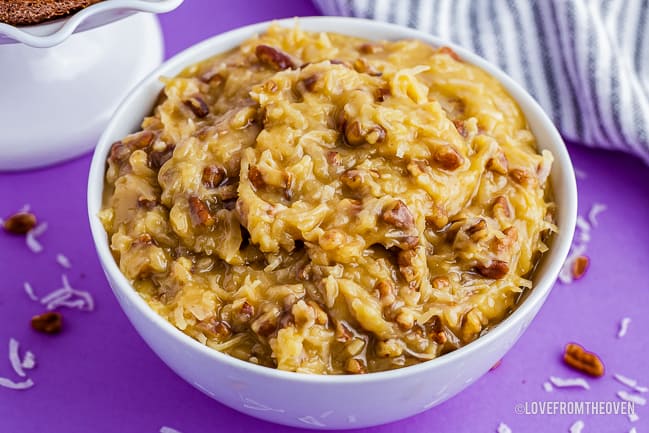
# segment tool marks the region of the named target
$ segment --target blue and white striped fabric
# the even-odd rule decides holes
[[[564,136],[588,145],[631,152],[649,163],[649,0],[314,0],[324,14],[356,16],[401,24],[431,33],[474,51],[501,68],[526,88],[550,115]]]

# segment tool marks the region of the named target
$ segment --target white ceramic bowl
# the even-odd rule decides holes
[[[535,287],[514,313],[484,336],[462,348],[437,359],[398,370],[354,376],[320,376],[279,371],[244,362],[208,348],[187,336],[154,312],[133,289],[116,264],[110,252],[106,234],[97,217],[101,205],[106,159],[112,143],[137,130],[141,119],[149,113],[162,86],[158,80],[159,75],[174,76],[188,65],[230,49],[267,28],[270,23],[261,23],[219,35],[190,48],[166,62],[135,88],[118,109],[100,140],[93,159],[89,177],[88,204],[90,223],[99,258],[114,292],[129,319],[147,343],[167,365],[194,386],[224,404],[244,413],[273,422],[299,427],[341,429],[383,424],[416,414],[443,402],[475,381],[500,359],[523,333],[547,297],[569,250],[575,226],[577,199],[574,172],[564,144],[556,129],[535,101],[519,86],[498,69],[477,56],[459,47],[452,46],[464,60],[480,67],[495,76],[518,102],[525,114],[541,148],[548,149],[556,156],[551,175],[558,210],[557,219],[560,230],[536,272]],[[315,17],[299,19],[302,28],[313,31],[330,31],[371,39],[389,39],[416,38],[433,45],[453,45],[427,34],[395,25],[350,18]],[[289,27],[294,25],[294,20],[283,20],[280,24]]]

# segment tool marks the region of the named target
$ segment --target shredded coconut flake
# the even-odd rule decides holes
[[[26,234],[26,243],[28,247],[31,251],[35,253],[40,253],[43,249],[43,245],[36,239],[46,231],[48,226],[46,222],[43,222],[31,230]]]
[[[34,301],[39,301],[39,299],[35,294],[33,288],[29,282],[25,282],[24,285],[24,289],[29,298]]]
[[[22,361],[21,365],[22,365],[23,369],[31,369],[35,367],[36,363],[35,355],[30,351],[25,352],[25,356]]]
[[[577,420],[571,425],[570,429],[570,433],[581,433],[584,427],[584,422],[581,420]]]
[[[14,382],[11,380],[0,376],[0,386],[10,389],[17,390],[22,390],[30,388],[34,385],[33,381],[31,379],[27,379],[21,382]]]
[[[66,275],[62,274],[62,283],[63,287],[52,292],[40,299],[40,303],[46,306],[47,310],[52,310],[58,307],[76,308],[85,311],[90,311],[94,310],[94,301],[90,293],[72,288]]]
[[[629,433],[637,433],[637,431],[635,427],[632,427],[629,431]]]
[[[554,386],[559,388],[570,387],[580,387],[587,390],[591,388],[588,383],[585,379],[581,378],[569,378],[565,379],[557,377],[551,376],[550,381]]]
[[[23,370],[22,365],[19,354],[19,343],[15,338],[10,338],[9,343],[9,360],[13,369],[17,375],[21,377],[27,376]]]
[[[512,433],[512,432],[511,428],[507,425],[505,423],[501,422],[498,426],[497,431],[497,433]]]
[[[621,320],[618,332],[617,334],[617,338],[623,338],[627,333],[629,325],[631,321],[631,318],[627,317],[625,317],[621,319]]]
[[[639,416],[634,412],[632,413],[628,413],[628,415],[629,421],[633,423],[639,420]]]
[[[65,255],[61,254],[57,254],[56,259],[57,263],[66,269],[70,269],[71,268],[71,264],[69,260]]]
[[[643,397],[639,395],[630,393],[626,391],[622,390],[617,392],[617,396],[621,399],[625,401],[632,402],[641,406],[643,406],[646,404],[647,400]]]
[[[173,428],[166,426],[162,426],[159,432],[162,433],[181,433],[181,432]]]
[[[551,392],[553,391],[553,387],[551,383],[549,382],[545,382],[543,385],[544,390],[547,392]]]
[[[627,386],[637,392],[644,393],[649,391],[649,388],[645,386],[639,386],[636,380],[617,373],[615,375],[614,373],[614,378],[621,383]]]
[[[591,208],[588,215],[588,220],[592,226],[592,227],[596,227],[598,226],[598,222],[597,217],[600,213],[606,210],[607,210],[607,206],[605,204],[601,203],[595,203]]]

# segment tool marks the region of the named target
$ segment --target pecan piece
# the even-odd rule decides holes
[[[120,141],[119,141],[112,144],[109,156],[109,160],[113,162],[121,162],[127,159],[131,152],[129,148]]]
[[[509,171],[509,176],[517,183],[525,187],[529,186],[534,184],[534,177],[529,173],[525,170],[521,169],[513,169]]]
[[[19,235],[27,233],[35,227],[37,222],[35,215],[31,213],[27,212],[18,212],[11,216],[4,222],[3,226],[6,231],[10,233]]]
[[[308,92],[313,92],[318,81],[319,77],[317,74],[313,74],[301,80],[301,82],[304,86],[306,90],[310,91]]]
[[[487,224],[485,220],[481,218],[474,224],[465,230],[467,234],[473,240],[477,240],[481,238],[486,234]]]
[[[503,278],[507,274],[509,270],[509,266],[507,262],[499,260],[492,260],[490,265],[478,264],[476,267],[477,271],[483,276],[487,278],[495,279],[499,279]]]
[[[199,330],[203,331],[208,337],[212,338],[216,338],[219,340],[223,340],[229,337],[232,333],[230,325],[226,322],[221,320],[211,320],[207,321],[199,322],[196,326]]]
[[[202,182],[205,187],[210,188],[215,188],[220,185],[226,176],[226,172],[222,167],[214,165],[205,166],[202,173]]]
[[[605,367],[601,360],[596,354],[587,351],[581,346],[575,343],[568,343],[565,348],[563,358],[564,362],[572,368],[594,377],[600,377],[604,375],[605,371]]]
[[[255,166],[250,165],[248,169],[248,178],[253,186],[257,189],[263,188],[266,184],[263,178],[261,171]]]
[[[190,212],[190,215],[192,222],[195,226],[202,225],[209,226],[213,224],[214,220],[206,204],[202,200],[195,196],[191,196],[188,200]]]
[[[455,170],[461,166],[463,162],[462,156],[452,146],[448,145],[449,146],[441,146],[434,152],[433,159],[442,169],[449,170]]]
[[[151,145],[154,140],[155,134],[151,131],[146,130],[130,135],[121,141],[128,146],[133,149],[140,149],[145,148]]]
[[[512,213],[511,208],[509,202],[507,198],[503,196],[498,196],[494,201],[492,208],[493,213],[496,218],[503,219],[508,219],[512,217]]]
[[[375,90],[373,94],[376,101],[377,102],[381,102],[385,101],[387,97],[391,95],[391,92],[389,88],[385,88],[381,87]]]
[[[508,161],[504,152],[500,151],[495,157],[489,159],[486,164],[486,169],[505,175],[508,171]]]
[[[296,65],[290,56],[282,51],[270,46],[261,44],[256,47],[255,54],[260,62],[260,63],[277,70],[296,69]]]
[[[55,334],[60,332],[62,328],[62,315],[57,312],[48,312],[32,317],[31,321],[31,325],[33,329],[39,332],[50,334]]]
[[[363,374],[367,373],[367,369],[364,362],[362,360],[355,358],[348,358],[345,364],[345,372],[352,374]]]
[[[383,46],[381,44],[373,43],[363,43],[358,47],[358,51],[364,54],[373,54],[384,51],[383,50]]]
[[[149,167],[155,170],[159,170],[173,155],[174,150],[176,146],[168,146],[163,150],[155,150],[150,152],[148,156],[148,163]]]
[[[382,219],[387,223],[400,229],[409,229],[413,228],[415,222],[414,217],[408,208],[403,201],[399,200],[390,208],[385,210],[382,214]]]
[[[589,266],[589,257],[581,255],[577,257],[573,263],[571,271],[572,271],[572,275],[574,279],[579,279],[584,276]]]
[[[373,144],[379,144],[385,141],[387,133],[383,127],[379,125],[374,125],[367,129],[363,128],[359,120],[351,122],[345,122],[344,129],[344,136],[347,143],[351,146],[359,146],[366,143]]]
[[[208,105],[200,95],[195,95],[184,101],[183,102],[194,114],[197,118],[202,118],[208,115],[210,111]]]

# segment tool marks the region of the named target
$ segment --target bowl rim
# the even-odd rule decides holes
[[[166,337],[203,354],[217,362],[221,362],[232,368],[272,379],[333,385],[338,384],[356,385],[371,382],[381,382],[421,374],[447,364],[458,362],[465,357],[479,352],[513,328],[523,323],[526,317],[535,315],[551,290],[570,249],[577,216],[577,194],[574,170],[565,145],[555,126],[535,100],[519,85],[497,67],[470,51],[443,39],[423,32],[398,25],[358,18],[315,16],[266,21],[237,28],[211,37],[182,51],[163,63],[133,88],[117,109],[99,140],[92,159],[88,181],[88,212],[93,240],[101,263],[111,282],[111,289],[125,296],[146,319],[165,333]],[[526,118],[534,117],[542,125],[539,129],[549,134],[554,160],[552,172],[558,171],[555,177],[561,180],[563,193],[560,197],[555,195],[555,200],[562,209],[563,221],[557,223],[562,230],[553,237],[550,250],[545,257],[545,272],[539,276],[535,286],[515,310],[488,332],[467,345],[434,359],[417,364],[392,370],[368,373],[363,375],[324,375],[285,371],[262,366],[233,357],[202,344],[178,329],[154,311],[134,289],[120,270],[110,251],[107,235],[96,214],[101,209],[104,181],[106,156],[114,139],[111,134],[131,105],[140,99],[144,87],[169,71],[188,66],[198,61],[194,57],[213,46],[218,47],[229,39],[250,38],[263,31],[274,23],[290,28],[297,23],[305,30],[314,32],[314,28],[328,27],[330,32],[339,32],[336,24],[362,27],[373,32],[379,41],[384,30],[401,34],[400,39],[417,39],[433,46],[449,46],[465,61],[481,68],[494,77],[506,90],[521,108]],[[223,51],[219,48],[213,50],[211,56]]]

